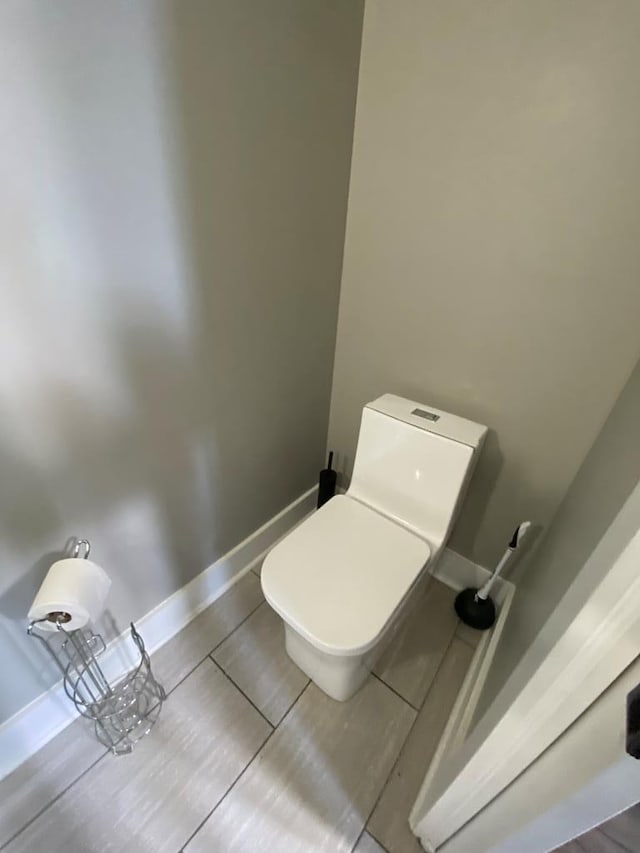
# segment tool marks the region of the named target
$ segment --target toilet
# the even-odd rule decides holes
[[[426,405],[386,393],[363,408],[351,486],[344,495],[335,496],[282,539],[265,558],[260,579],[266,600],[284,622],[286,651],[293,661],[330,697],[345,702],[359,689],[396,631],[437,560],[447,540],[487,431],[486,427]]]

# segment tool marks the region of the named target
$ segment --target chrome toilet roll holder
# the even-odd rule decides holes
[[[135,743],[150,732],[157,719],[166,696],[165,690],[153,675],[149,657],[142,638],[132,622],[130,626],[131,637],[137,650],[138,662],[128,673],[111,684],[97,659],[107,648],[102,636],[88,627],[67,631],[64,626],[71,620],[71,615],[62,611],[52,611],[43,618],[31,621],[27,629],[28,636],[37,637],[62,673],[65,692],[81,715],[93,721],[96,738],[115,755],[130,753]],[[78,558],[83,548],[83,559],[88,559],[91,547],[87,539],[77,539],[70,556]],[[47,623],[47,630],[42,630],[43,623]],[[55,625],[56,631],[51,630],[51,622]]]

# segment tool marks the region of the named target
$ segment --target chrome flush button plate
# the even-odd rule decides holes
[[[429,421],[434,422],[438,421],[440,419],[440,415],[422,409],[416,408],[410,414],[415,415]]]

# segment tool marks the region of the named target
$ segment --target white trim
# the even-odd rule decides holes
[[[462,745],[441,766],[424,802],[414,815],[414,824],[423,843],[438,849],[495,798],[571,725],[637,655],[640,644],[640,579],[637,568],[640,557],[640,487],[637,487],[586,562],[581,571],[490,707]]]
[[[640,763],[624,753],[626,695],[640,680],[640,659],[636,659],[609,687],[550,747],[495,799],[441,848],[443,853],[465,853],[470,850],[490,850],[496,853],[538,853],[556,848],[625,810],[638,801],[640,786]],[[585,849],[596,849],[585,842]]]
[[[486,632],[480,642],[463,686],[463,695],[460,701],[459,719],[452,731],[451,749],[456,748],[464,741],[469,730],[494,657],[504,629],[514,597],[516,589],[513,583],[503,580],[497,581],[493,589],[495,601],[499,611],[495,626],[491,632]],[[457,719],[454,708],[451,719]]]
[[[457,591],[470,587],[479,588],[491,575],[490,571],[449,548],[444,548],[435,565],[429,572],[438,580]]]
[[[494,629],[483,633],[431,762],[411,812],[409,821],[412,831],[417,834],[416,825],[423,813],[424,805],[438,770],[442,763],[464,740],[468,732],[502,634],[515,594],[515,584],[498,578],[492,593],[499,613]],[[457,590],[469,587],[479,587],[491,576],[489,571],[447,548],[432,574],[440,581]]]
[[[138,620],[135,625],[143,637],[149,654],[156,651],[257,564],[274,545],[307,515],[315,509],[317,490],[315,485],[214,563]],[[62,684],[58,683],[15,714],[0,726],[0,780],[42,747],[76,718],[77,713],[65,695]],[[132,662],[130,637],[128,629],[109,644],[101,659],[101,664],[108,678],[114,680],[124,675]]]

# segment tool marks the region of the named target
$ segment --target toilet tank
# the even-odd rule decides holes
[[[371,507],[409,529],[438,549],[445,543],[458,510],[487,431],[486,427],[426,405],[388,394],[366,405],[363,411],[352,479],[347,495]]]

